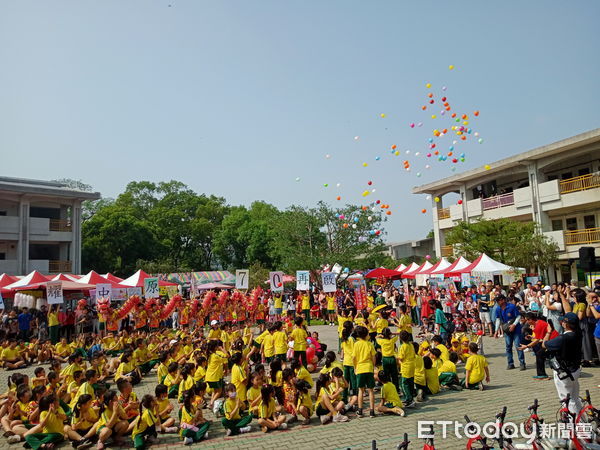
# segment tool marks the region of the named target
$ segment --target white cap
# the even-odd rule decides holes
[[[175,339],[174,339],[170,341],[169,345],[173,345],[177,343],[178,341]]]
[[[216,320],[212,320],[210,324],[211,326],[219,324],[218,323],[218,321]]]
[[[547,285],[545,286],[544,286],[543,290],[547,291],[551,290],[551,286]]]

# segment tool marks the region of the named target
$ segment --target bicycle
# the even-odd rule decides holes
[[[408,450],[408,446],[410,443],[410,441],[408,439],[408,434],[406,433],[404,433],[403,438],[403,442],[399,443],[396,448],[398,450]]]
[[[540,418],[538,414],[538,410],[539,406],[538,399],[534,399],[533,405],[529,406],[528,409],[530,415],[524,423],[525,431],[529,434],[535,431],[535,437],[531,444],[533,450],[542,450],[545,448],[542,440],[540,431],[543,423],[544,423],[544,419]]]
[[[586,390],[586,396],[582,398],[583,406],[575,420],[575,426],[577,431],[578,425],[584,423],[591,424],[591,431],[592,435],[591,439],[586,439],[585,442],[590,443],[598,442],[600,434],[599,432],[600,428],[600,410],[596,409],[592,404],[589,390]]]
[[[466,450],[491,450],[494,448],[487,445],[487,438],[480,435],[469,438],[466,445]],[[467,424],[471,423],[471,421],[467,415],[465,415],[464,418]],[[465,427],[465,431],[470,433],[474,429],[467,426]],[[481,444],[481,447],[474,446],[478,443]]]

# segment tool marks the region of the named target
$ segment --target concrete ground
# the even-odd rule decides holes
[[[376,440],[379,449],[393,449],[402,439],[403,433],[408,433],[412,449],[422,448],[423,442],[417,438],[417,422],[425,420],[455,420],[464,422],[463,415],[468,414],[471,420],[481,423],[492,421],[504,405],[508,407],[507,421],[521,423],[528,415],[527,408],[536,397],[540,403],[539,414],[548,422],[554,423],[559,403],[553,381],[537,381],[532,378],[535,373],[535,362],[533,354],[526,353],[527,371],[507,370],[503,339],[485,338],[485,348],[491,372],[491,382],[483,392],[465,390],[461,392],[449,391],[430,397],[427,402],[419,404],[417,408],[407,410],[407,417],[385,416],[358,419],[350,413],[351,420],[346,423],[322,425],[315,416],[309,426],[294,424],[286,431],[276,431],[265,434],[260,431],[256,423],[252,422],[253,432],[241,436],[227,437],[219,419],[215,419],[211,412],[205,410],[205,417],[213,420],[209,433],[209,439],[191,447],[241,449],[347,449],[371,448],[371,441]],[[582,396],[588,388],[599,404],[598,388],[600,367],[585,368],[580,380]],[[436,449],[465,449],[466,439],[459,440],[452,435],[445,439],[441,438],[441,427],[437,425],[435,444]],[[319,332],[321,340],[328,344],[329,348],[337,349],[337,327],[316,326],[309,329]],[[185,448],[177,435],[162,435],[156,448]],[[156,378],[153,372],[135,390],[139,399],[145,394],[154,392]],[[0,385],[6,386],[7,377],[12,372],[0,371]],[[11,447],[4,438],[0,438],[0,450]],[[464,365],[458,368],[460,377],[464,377]],[[24,371],[33,375],[33,366]],[[12,448],[20,448],[21,444],[14,444]]]

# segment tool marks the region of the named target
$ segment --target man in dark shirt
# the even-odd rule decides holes
[[[21,313],[17,317],[19,325],[19,338],[25,341],[27,341],[29,338],[31,323],[33,319],[32,315],[28,312],[28,308],[24,307]]]
[[[508,302],[504,295],[500,294],[496,296],[496,300],[500,309],[499,309],[496,327],[496,335],[498,338],[501,328],[504,335],[507,360],[508,363],[507,370],[514,369],[513,350],[513,344],[517,350],[517,354],[520,364],[520,370],[526,370],[524,353],[521,348],[521,334],[520,313],[516,306],[512,303]]]
[[[572,312],[568,312],[562,318],[561,322],[564,332],[551,340],[552,330],[551,325],[548,325],[542,346],[555,357],[561,368],[557,368],[553,367],[555,385],[560,400],[564,399],[569,393],[570,397],[569,409],[571,413],[578,414],[582,407],[581,400],[579,396],[579,377],[581,372],[582,342],[582,338],[579,329],[579,320],[577,315]]]

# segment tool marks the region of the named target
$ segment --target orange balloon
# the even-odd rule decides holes
[[[340,196],[336,196],[338,197],[336,198],[338,201],[342,199],[341,198]]]
[[[444,109],[447,111],[450,111],[451,110],[450,106],[448,106]]]
[[[465,114],[463,114],[462,117],[462,119],[466,119],[469,117]]]
[[[386,213],[387,215],[391,215],[392,213],[392,212],[388,210]]]
[[[366,206],[362,206],[362,210],[364,211],[368,209],[367,208]]]
[[[426,209],[422,209],[421,211],[422,213],[426,213],[428,211]]]
[[[428,95],[429,98],[432,98],[433,96],[432,92],[431,94],[430,92]]]
[[[466,135],[464,135],[462,136],[461,137],[462,140],[466,140]]]
[[[427,108],[425,104],[423,107],[422,105],[422,110],[426,110]]]
[[[452,113],[451,117],[454,118],[456,117],[456,113]]]
[[[446,134],[448,130],[446,128],[445,130],[444,128],[443,133]]]
[[[444,106],[446,107],[450,105],[449,104],[448,102],[444,102]]]
[[[435,155],[439,155],[439,151],[436,150],[434,153]]]
[[[476,117],[479,116],[479,111],[475,111],[474,114]]]
[[[391,146],[391,149],[396,149],[397,147],[395,144]]]
[[[451,151],[449,152],[448,152],[447,156],[452,156],[453,154],[453,152]],[[339,201],[339,196],[338,199]]]
[[[348,228],[348,224],[346,223],[344,223],[343,226],[343,228]]]

